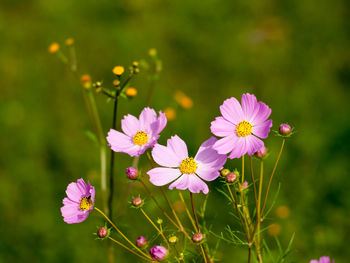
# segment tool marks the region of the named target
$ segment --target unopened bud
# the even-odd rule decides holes
[[[163,222],[164,221],[160,218],[159,219],[158,217],[157,222],[160,226]]]
[[[176,236],[172,236],[168,238],[168,242],[171,244],[175,244],[177,241],[178,240]]]
[[[132,200],[132,204],[134,207],[138,207],[142,205],[143,201],[140,197],[136,197]]]
[[[248,187],[248,183],[249,182],[245,181],[244,182],[240,184],[240,189],[243,191],[247,189]]]
[[[104,238],[108,236],[109,232],[108,228],[106,227],[100,227],[97,232],[97,236],[100,238]]]
[[[123,66],[115,66],[112,71],[115,75],[119,76],[123,74],[125,70]]]
[[[168,253],[168,251],[165,247],[161,246],[155,246],[150,249],[150,254],[152,258],[153,259],[158,261],[162,261],[163,260],[167,257]]]
[[[227,174],[225,180],[226,178],[226,182],[229,183],[234,183],[237,179],[237,174],[235,172],[231,172]]]
[[[137,169],[133,167],[128,167],[126,170],[127,177],[132,180],[133,180],[137,179],[138,175],[138,173],[139,173]]]
[[[255,151],[255,156],[258,158],[262,159],[262,158],[266,157],[267,153],[267,148],[264,146],[261,148],[256,152]]]
[[[198,232],[194,234],[192,238],[193,242],[198,243],[203,241],[204,239],[204,235],[202,233]]]
[[[136,241],[136,245],[139,247],[143,247],[147,245],[147,239],[143,236],[139,236]]]
[[[292,129],[290,125],[286,124],[281,124],[279,127],[279,132],[280,134],[285,136],[290,134],[292,131]]]
[[[226,169],[222,169],[220,172],[221,175],[223,176],[227,176],[230,172],[230,170],[225,168]]]

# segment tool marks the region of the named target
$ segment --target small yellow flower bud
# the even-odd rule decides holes
[[[176,112],[174,108],[169,107],[165,109],[164,112],[166,117],[168,121],[174,120],[176,116]]]
[[[193,103],[192,99],[182,92],[181,91],[177,91],[175,95],[175,99],[180,106],[185,109],[189,109],[192,108],[193,104]]]
[[[49,53],[50,53],[52,54],[57,52],[58,51],[60,47],[58,43],[56,42],[55,42],[51,44],[48,49]]]
[[[267,231],[270,236],[276,236],[280,234],[281,230],[281,226],[279,225],[280,224],[275,223],[271,224],[268,228],[268,231]]]
[[[158,217],[157,222],[160,226],[163,222],[164,221],[160,218],[159,219]]]
[[[85,74],[81,76],[80,79],[81,84],[86,88],[90,88],[92,83],[91,82],[91,76],[89,74]]]
[[[72,38],[68,38],[67,40],[66,38],[65,44],[68,46],[70,46],[74,44],[74,39]]]
[[[126,89],[125,93],[128,97],[132,97],[136,96],[138,92],[137,91],[134,87],[130,87]]]
[[[284,219],[288,218],[290,214],[290,209],[286,206],[282,205],[284,206],[279,206],[276,211],[276,214],[279,218]]]
[[[176,236],[172,236],[168,238],[168,242],[171,244],[175,244],[177,241],[178,240]]]
[[[139,62],[138,61],[134,61],[133,63],[133,67],[139,67]]]
[[[150,50],[149,48],[148,54],[153,57],[157,55],[157,50],[155,48],[151,48]]]
[[[120,85],[120,81],[116,79],[116,80],[113,81],[113,85],[116,87]]]
[[[115,66],[112,71],[115,75],[119,76],[123,74],[125,70],[123,66]]]

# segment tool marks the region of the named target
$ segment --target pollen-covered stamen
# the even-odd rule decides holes
[[[148,139],[147,133],[143,131],[139,131],[134,135],[133,140],[134,144],[141,146],[147,143]]]
[[[80,205],[79,206],[81,211],[85,211],[90,209],[93,204],[92,203],[91,197],[90,196],[88,197],[83,197],[80,202]]]
[[[253,132],[251,131],[253,126],[247,121],[241,121],[236,127],[236,132],[239,137],[244,137],[249,135]]]
[[[188,157],[190,158],[186,158],[183,160],[182,161],[179,167],[180,170],[182,174],[190,174],[195,173],[197,168],[197,164],[192,157]]]

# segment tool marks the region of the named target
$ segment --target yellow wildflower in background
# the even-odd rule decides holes
[[[81,76],[80,79],[81,84],[86,88],[92,87],[91,86],[91,76],[89,74],[85,74]]]
[[[132,97],[136,96],[138,92],[136,88],[132,87],[130,87],[126,89],[125,94],[130,97]]]
[[[157,50],[155,48],[151,48],[150,50],[149,48],[148,54],[152,57],[156,56],[157,54]]]
[[[290,209],[286,206],[279,206],[276,211],[276,214],[279,218],[284,219],[288,218],[290,214]]]
[[[185,109],[189,109],[193,107],[193,103],[192,99],[182,92],[181,91],[177,91],[175,94],[175,99],[178,104],[183,108]]]
[[[60,47],[58,43],[56,42],[55,42],[51,44],[48,49],[49,53],[50,53],[52,54],[57,52],[58,51]]]
[[[67,40],[66,38],[65,44],[68,46],[70,46],[74,44],[74,39],[72,38],[68,38]]]
[[[169,107],[165,109],[164,112],[166,117],[168,121],[174,120],[176,116],[176,112],[174,108]]]
[[[123,66],[115,66],[112,71],[115,75],[119,76],[123,74],[125,70]]]
[[[268,234],[271,236],[276,236],[280,234],[281,230],[281,226],[279,224],[275,223],[274,223],[270,225],[268,229]]]

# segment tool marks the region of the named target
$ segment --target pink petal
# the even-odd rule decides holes
[[[69,203],[68,198],[65,198],[63,202],[66,204],[62,207],[61,208],[61,213],[63,217],[70,217],[75,215],[81,211],[79,208],[79,204],[77,203]]]
[[[83,192],[81,189],[78,185],[77,183],[73,182],[67,186],[66,193],[69,199],[76,202],[80,202],[82,196],[85,192],[83,188]]]
[[[251,118],[256,115],[256,114],[259,110],[259,105],[255,96],[256,95],[254,95],[247,93],[245,94],[243,94],[241,99],[242,107],[244,115],[244,119],[247,121],[251,121]]]
[[[169,183],[173,181],[181,175],[181,173],[179,169],[169,168],[162,167],[158,167],[150,170],[146,173],[150,176],[150,182],[155,185],[158,186],[162,186]]]
[[[152,133],[155,134],[159,134],[165,127],[167,123],[167,118],[166,118],[165,114],[160,111],[159,112],[159,116],[157,120],[153,123],[151,125]]]
[[[255,115],[251,119],[251,124],[254,126],[263,122],[266,120],[267,120],[271,113],[271,109],[264,103],[263,102],[259,102],[259,109]]]
[[[249,136],[243,137],[236,137],[235,145],[234,146],[230,155],[229,156],[230,159],[237,158],[239,158],[247,153],[248,149],[246,141],[246,138],[252,135],[247,135]]]
[[[238,138],[236,135],[229,135],[231,136],[223,137],[225,138],[219,140],[216,142],[215,143],[213,147],[219,154],[226,154],[230,152],[235,146],[236,142]]]
[[[109,145],[113,151],[117,152],[121,152],[129,154],[131,156],[135,156],[139,155],[138,152],[139,151],[141,147],[137,145],[136,145],[132,142],[132,138],[128,137],[128,136],[113,129],[111,129],[108,134],[107,139]]]
[[[155,110],[148,107],[147,107],[143,109],[139,117],[140,125],[140,129],[145,131],[149,133],[152,129],[151,128],[151,124],[155,122],[157,120],[157,116]]]
[[[253,126],[252,131],[253,134],[263,139],[267,138],[270,131],[270,129],[272,126],[272,120],[268,120],[264,122],[257,125]]]
[[[183,174],[183,175],[169,186],[170,191],[174,188],[181,190],[186,190],[187,188],[190,192],[194,193],[198,193],[202,190],[204,194],[207,194],[209,191],[208,187],[200,178],[193,174]]]
[[[173,151],[170,147],[168,147],[158,144],[156,144],[153,149],[152,152],[152,156],[155,162],[159,165],[169,167],[179,167],[179,166],[181,162],[183,160],[178,158],[178,157]]]
[[[244,117],[241,105],[240,104],[237,100],[236,98],[232,97],[233,98],[226,99],[220,107],[220,111],[223,117],[234,124],[238,125],[237,124],[241,121],[244,120]]]
[[[171,148],[174,153],[178,158],[178,160],[182,160],[188,157],[188,152],[187,147],[185,143],[179,136],[175,135],[176,136],[172,136],[167,142],[167,147]]]
[[[201,178],[207,181],[212,181],[214,180],[220,175],[219,170],[223,169],[222,168],[222,166],[218,168],[209,166],[202,163],[198,163],[198,167],[196,171],[196,174]],[[225,159],[226,160],[227,156]]]
[[[212,166],[218,167],[222,167],[224,163],[225,163],[227,158],[226,154],[218,154],[218,153],[213,147],[217,140],[215,137],[211,137],[211,138],[204,142],[200,147],[194,159],[197,163],[202,163],[209,164]]]
[[[136,132],[140,131],[140,125],[139,120],[135,117],[129,114],[125,116],[121,122],[122,129],[124,133],[131,137],[133,137],[134,136]]]
[[[246,143],[247,151],[249,155],[252,155],[264,146],[264,145],[263,141],[256,137],[252,135],[248,135],[250,136],[243,137],[246,139]]]
[[[234,133],[236,128],[236,125],[226,120],[225,118],[221,117],[216,117],[216,119],[215,120],[211,122],[211,126],[210,128],[212,133],[217,136],[222,137],[228,136]]]
[[[80,211],[80,212],[75,215],[74,215],[70,217],[64,217],[64,222],[68,223],[69,224],[81,223],[82,222],[88,217],[89,213],[87,212]]]

